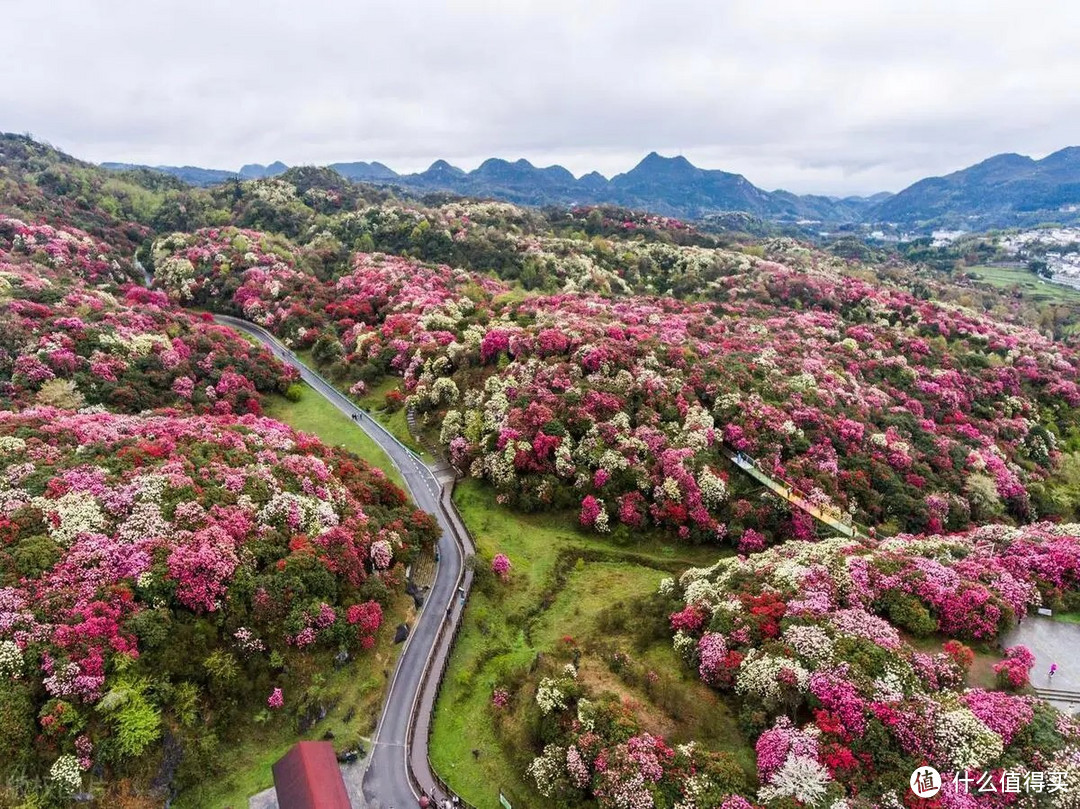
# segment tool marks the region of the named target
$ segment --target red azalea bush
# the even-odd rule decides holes
[[[1005,649],[1005,659],[995,664],[993,668],[1000,686],[1015,691],[1021,690],[1030,684],[1029,674],[1035,663],[1035,657],[1026,647],[1019,645]]]
[[[959,641],[954,639],[950,639],[943,644],[943,650],[954,664],[958,666],[965,674],[970,670],[975,658],[975,654],[972,649]]]

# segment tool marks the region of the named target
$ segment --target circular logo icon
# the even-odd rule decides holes
[[[910,788],[915,795],[921,798],[931,798],[938,794],[942,786],[940,774],[937,770],[929,766],[924,766],[915,770],[910,777]]]

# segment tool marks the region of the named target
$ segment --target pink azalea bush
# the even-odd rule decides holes
[[[509,579],[510,572],[512,567],[509,559],[505,554],[499,553],[494,556],[491,565],[492,572],[501,580],[505,582]]]

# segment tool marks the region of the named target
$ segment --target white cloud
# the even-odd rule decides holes
[[[1040,155],[1077,142],[1080,101],[1073,88],[1080,62],[1074,43],[1080,8],[1071,2],[895,1],[680,0],[665,3],[558,0],[363,2],[244,0],[41,0],[4,4],[6,80],[0,84],[0,129],[32,132],[83,158],[233,168],[247,162],[325,163],[341,160],[379,160],[401,171],[422,169],[439,156],[470,169],[487,156],[526,157],[538,164],[559,161],[578,174],[595,168],[608,175],[627,170],[649,150],[681,152],[697,165],[739,172],[761,187],[823,193],[862,193],[897,189],[923,176],[954,170],[1003,150]]]

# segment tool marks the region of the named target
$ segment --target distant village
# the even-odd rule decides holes
[[[1070,227],[1068,228],[1049,228],[1028,230],[1001,236],[998,245],[1004,253],[1021,261],[1034,262],[1045,261],[1045,269],[1041,274],[1057,282],[1080,287],[1080,228]]]
[[[1062,227],[1051,226],[1024,230],[978,234],[963,230],[936,230],[931,233],[930,247],[944,250],[969,240],[991,245],[997,254],[990,264],[1009,266],[1025,266],[1045,279],[1080,288],[1080,226]],[[925,235],[884,233],[880,230],[868,233],[868,239],[881,242],[906,244],[917,238],[925,238]]]

